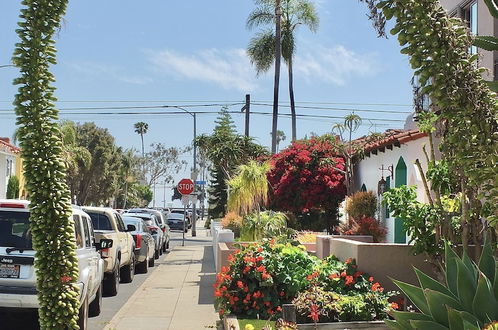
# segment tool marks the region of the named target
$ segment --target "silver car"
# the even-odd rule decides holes
[[[155,215],[150,213],[136,213],[126,212],[123,216],[129,217],[133,217],[142,219],[151,233],[155,241],[155,251],[154,258],[157,260],[162,253],[162,245],[164,240],[163,236],[164,234],[160,227],[160,225]]]
[[[169,249],[170,239],[170,232],[167,220],[165,215],[162,211],[157,209],[141,208],[135,208],[127,211],[127,213],[147,213],[155,215],[159,225],[163,233],[161,245],[162,249],[161,254]]]

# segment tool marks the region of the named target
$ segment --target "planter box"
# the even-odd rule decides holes
[[[373,321],[371,322],[360,321],[356,322],[345,322],[323,323],[318,323],[316,328],[314,324],[298,324],[298,330],[312,330],[316,329],[321,330],[338,330],[361,329],[380,329],[387,330],[389,329],[383,321]]]
[[[307,252],[311,253],[315,253],[316,251],[316,243],[301,243],[301,245],[305,246],[305,247],[307,251]]]

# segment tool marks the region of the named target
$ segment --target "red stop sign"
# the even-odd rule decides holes
[[[183,195],[187,195],[191,194],[194,190],[194,183],[192,180],[188,179],[181,179],[177,186],[178,191]]]

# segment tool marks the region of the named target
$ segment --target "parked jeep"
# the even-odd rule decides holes
[[[0,200],[0,308],[39,308],[36,286],[36,276],[34,267],[35,255],[32,245],[29,222],[29,202],[17,200]],[[73,207],[73,218],[75,231],[76,251],[79,269],[78,285],[80,289],[80,317],[78,323],[81,329],[88,329],[88,316],[96,316],[100,314],[102,301],[102,282],[104,274],[104,263],[98,251],[101,243],[95,243],[92,222],[88,214],[77,207]],[[102,244],[108,246],[112,246],[112,241],[103,239]]]
[[[96,238],[98,242],[102,239],[112,239],[114,243],[113,247],[101,250],[101,254],[104,261],[104,267],[105,273],[103,289],[106,296],[113,296],[117,295],[119,288],[119,282],[128,283],[132,282],[135,272],[135,253],[134,255],[135,244],[132,236],[129,232],[136,230],[134,226],[125,226],[121,216],[118,212],[110,208],[94,207],[85,207],[81,207],[91,217],[95,232]]]

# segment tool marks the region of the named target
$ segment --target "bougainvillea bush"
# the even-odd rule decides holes
[[[341,234],[346,235],[368,235],[373,237],[373,242],[383,242],[387,233],[387,227],[381,224],[379,221],[372,217],[363,216],[357,220],[353,219],[355,218],[351,218],[350,224],[343,225],[340,229]]]
[[[295,141],[289,147],[272,157],[270,161],[272,167],[268,174],[268,179],[272,189],[271,202],[274,207],[281,210],[293,212],[298,214],[314,209],[334,211],[337,209],[338,203],[344,199],[346,192],[344,172],[345,166],[344,158],[339,155],[336,137],[329,135],[314,137],[310,139]]]
[[[295,246],[289,243],[285,244],[277,244],[273,241],[266,240],[260,243],[256,243],[243,246],[228,258],[231,264],[227,267],[223,267],[216,280],[215,286],[216,307],[220,315],[231,314],[246,318],[275,319],[281,314],[281,307],[283,303],[290,303],[298,297],[303,300],[302,295],[318,286],[320,290],[329,292],[330,299],[335,304],[329,304],[326,320],[341,320],[340,314],[350,319],[361,319],[365,309],[357,309],[356,305],[369,306],[369,313],[373,311],[373,319],[381,319],[391,307],[387,300],[389,296],[373,278],[359,271],[354,261],[350,258],[343,263],[333,256],[323,261],[308,254],[302,246]],[[311,308],[318,308],[321,314],[325,311],[324,306],[305,299]],[[306,314],[314,315],[312,311],[302,307]],[[371,320],[371,316],[364,320]],[[356,296],[360,298],[350,298]]]

